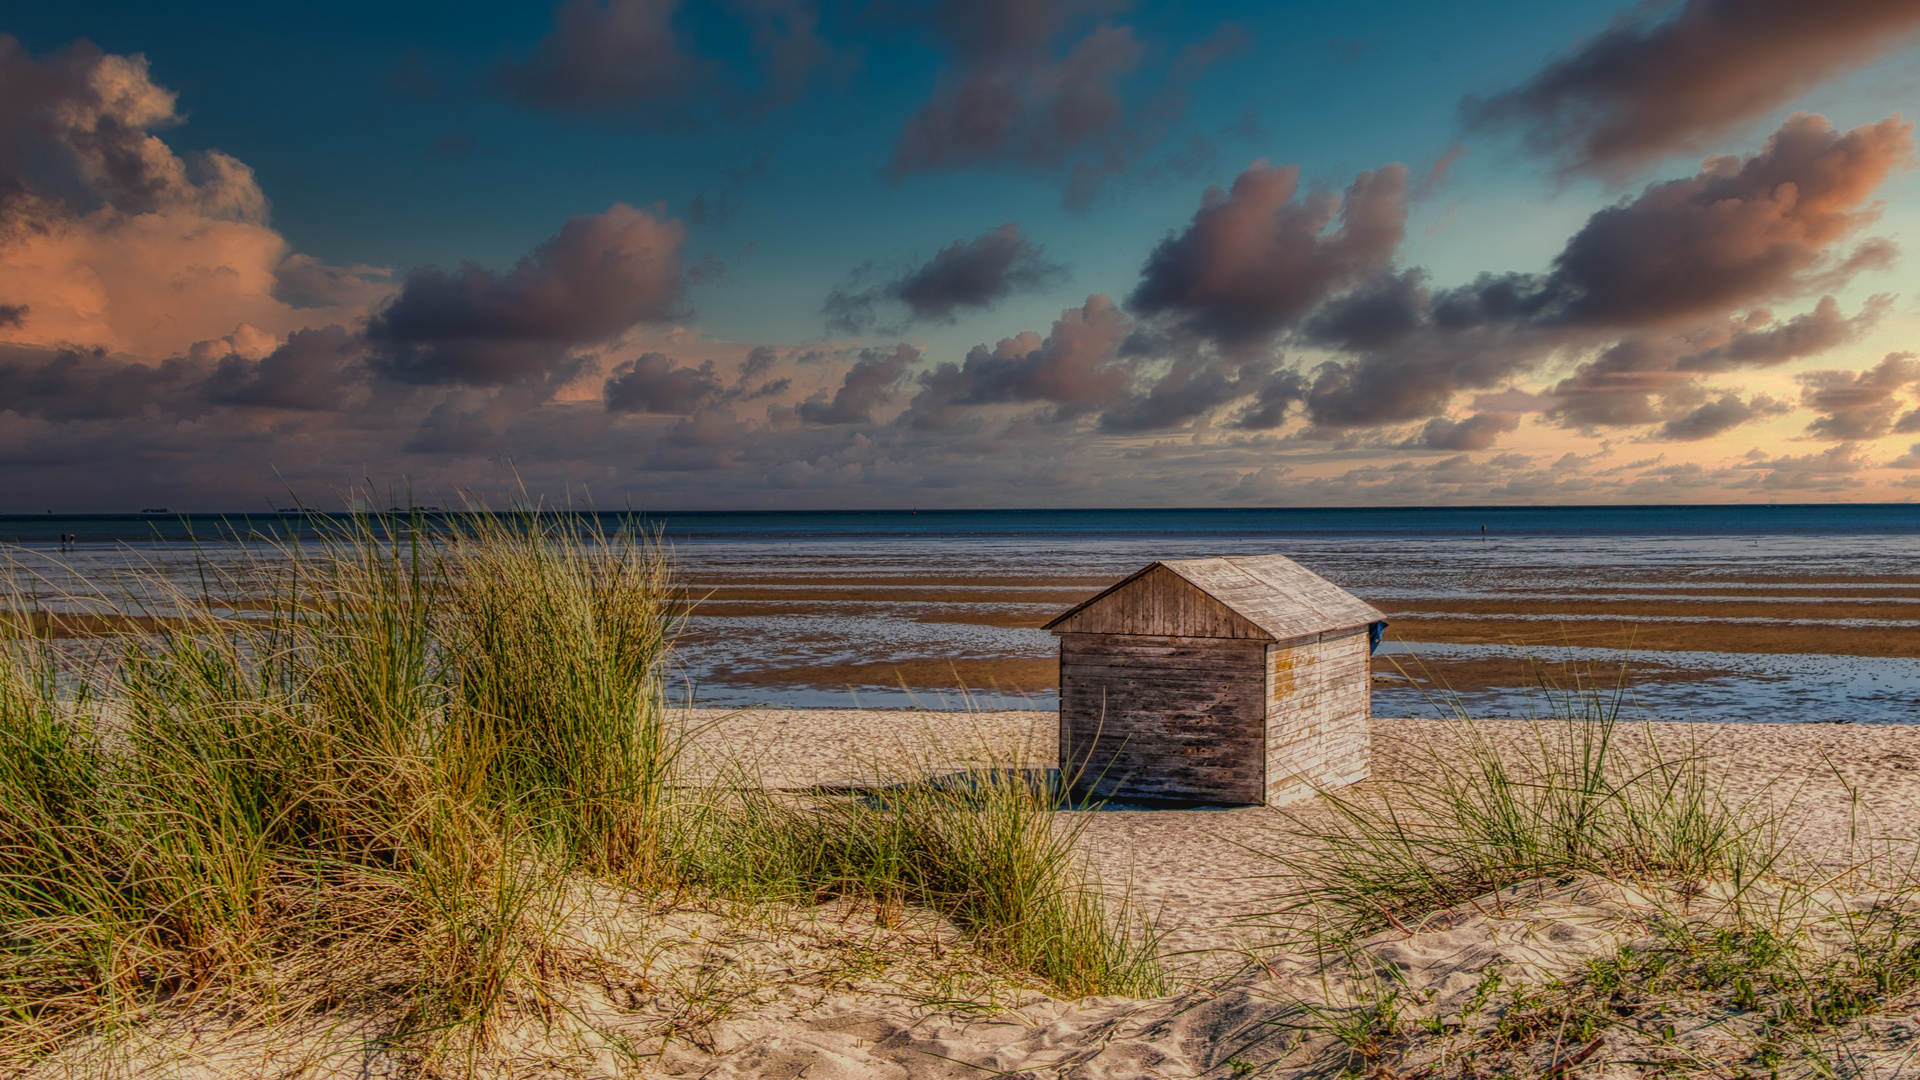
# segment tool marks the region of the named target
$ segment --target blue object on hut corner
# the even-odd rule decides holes
[[[1389,624],[1383,620],[1369,624],[1369,655],[1376,653],[1384,637],[1385,630]]]

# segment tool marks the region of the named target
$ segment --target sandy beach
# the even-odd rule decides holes
[[[1084,851],[1104,882],[1121,883],[1160,927],[1182,991],[1162,1000],[1029,1001],[1012,1012],[973,1021],[922,1015],[855,998],[746,1019],[716,1035],[712,1051],[662,1061],[681,1076],[958,1077],[987,1071],[1016,1076],[1139,1077],[1317,1076],[1344,1058],[1289,1028],[1331,1001],[1352,1008],[1357,958],[1314,964],[1295,946],[1277,948],[1270,912],[1288,900],[1271,854],[1298,843],[1297,830],[1331,824],[1325,797],[1283,808],[1085,813]],[[1752,811],[1783,810],[1793,849],[1810,863],[1842,868],[1864,849],[1905,850],[1920,836],[1920,731],[1906,726],[1653,724],[1626,737],[1705,760],[1723,797]],[[1450,1007],[1471,1010],[1494,972],[1518,987],[1573,975],[1638,939],[1661,900],[1627,885],[1595,881],[1517,888],[1367,939],[1354,956],[1375,956],[1440,1016]],[[966,764],[1052,761],[1053,713],[995,712],[961,715],[885,711],[763,710],[690,715],[706,751],[754,746],[769,783],[794,786],[861,782],[878,762],[911,758]],[[1715,1076],[1712,1054],[1732,1060],[1749,1052],[1738,1021],[1679,1015],[1676,1058],[1604,1033],[1575,1053],[1556,1049],[1531,1067],[1569,1076],[1629,1077],[1661,1072],[1657,1061],[1693,1062]],[[1434,722],[1387,718],[1373,721],[1374,779],[1340,794],[1353,799],[1402,779],[1461,733]],[[1920,1023],[1896,1015],[1850,1034],[1835,1050],[1858,1076],[1903,1077],[1914,1066]],[[1541,731],[1531,724],[1494,722],[1481,726],[1494,740],[1518,751]],[[1444,1052],[1420,1070],[1368,1072],[1370,1076],[1453,1075]],[[1697,917],[1712,923],[1712,885],[1697,903]],[[1524,1002],[1518,996],[1501,1007],[1511,1016]],[[1524,1055],[1505,1068],[1528,1068]]]
[[[1284,808],[1067,812],[1093,876],[1154,923],[1169,973],[1166,997],[1062,999],[981,959],[960,929],[930,911],[885,912],[857,901],[746,906],[582,886],[566,904],[565,926],[537,1002],[523,1000],[494,1027],[474,1075],[851,1080],[959,1080],[987,1075],[1093,1080],[1550,1075],[1600,1080],[1661,1075],[1741,1075],[1723,1069],[1774,1052],[1763,1016],[1690,997],[1631,998],[1626,1020],[1568,1036],[1575,991],[1591,995],[1600,972],[1643,950],[1689,962],[1668,943],[1722,941],[1749,908],[1793,921],[1811,943],[1895,900],[1856,868],[1863,852],[1910,853],[1920,836],[1920,729],[1902,725],[1656,724],[1621,733],[1632,744],[1702,761],[1722,798],[1753,813],[1777,809],[1805,888],[1774,877],[1746,884],[1577,877],[1523,881],[1324,952],[1307,948],[1294,923],[1265,916],[1290,902],[1290,883],[1271,856],[1299,850],[1300,833],[1333,824],[1326,795]],[[889,710],[766,709],[680,713],[689,779],[749,780],[792,793],[987,766],[1052,764],[1056,715],[1045,711],[942,713]],[[268,1027],[161,1009],[120,1037],[74,1045],[39,1062],[27,1075],[243,1077],[271,1068],[313,1078],[406,1075],[415,1058],[376,1036],[394,1017],[288,1019]],[[1796,1052],[1783,1076],[1821,1076],[1820,1063],[1842,1062],[1847,1075],[1895,1080],[1920,1064],[1920,987],[1904,981],[1823,1045]],[[1373,778],[1338,794],[1359,801],[1411,779],[1464,734],[1442,722],[1386,718],[1372,721]],[[1564,727],[1488,721],[1478,730],[1518,758],[1535,738],[1565,736]],[[1373,1017],[1351,1031],[1342,1018]]]
[[[1629,734],[1709,761],[1730,803],[1790,806],[1798,846],[1810,856],[1838,858],[1851,837],[1920,838],[1920,728],[1898,725],[1655,723],[1633,727]],[[1085,814],[1089,857],[1102,881],[1127,884],[1142,909],[1166,930],[1168,949],[1202,958],[1213,969],[1223,957],[1205,957],[1207,950],[1239,950],[1261,939],[1248,918],[1270,910],[1282,899],[1276,864],[1262,853],[1286,849],[1299,825],[1324,826],[1331,822],[1324,798],[1277,809],[1258,807],[1205,810],[1105,811]],[[1057,721],[1054,712],[935,713],[892,710],[765,709],[744,711],[696,710],[687,715],[688,728],[698,732],[692,751],[755,762],[768,786],[791,789],[861,783],[919,761],[947,762],[954,769],[1018,762],[1043,769],[1057,763]],[[1430,720],[1374,718],[1371,737],[1376,785],[1407,778],[1419,747],[1456,736],[1449,724]],[[1486,721],[1479,726],[1501,739],[1527,740],[1536,728],[1523,721]],[[1367,784],[1345,794],[1363,795]]]

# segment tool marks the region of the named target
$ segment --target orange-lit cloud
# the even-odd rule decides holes
[[[377,272],[334,269],[293,251],[268,222],[268,201],[247,165],[215,150],[182,159],[152,132],[180,123],[173,93],[152,83],[144,57],[107,55],[85,41],[36,61],[11,38],[0,37],[0,265],[0,301],[19,314],[0,329],[0,341],[49,346],[94,346],[147,358],[186,353],[196,342],[263,334],[279,339],[293,330],[353,318],[387,291]],[[283,296],[283,276],[299,290],[298,306]]]

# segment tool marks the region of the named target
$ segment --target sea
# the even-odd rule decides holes
[[[944,621],[912,597],[888,594],[884,581],[916,575],[1029,581],[1038,592],[1052,579],[1118,577],[1155,559],[1283,552],[1363,597],[1438,600],[1500,596],[1523,609],[1526,599],[1610,595],[1669,601],[1677,588],[1763,596],[1781,611],[1732,618],[1758,624],[1843,628],[1852,634],[1920,628],[1920,503],[1560,507],[1103,509],[622,512],[597,515],[606,528],[635,527],[662,537],[691,579],[761,572],[874,582],[876,601],[845,617],[735,614],[710,621],[675,669],[685,699],[714,706],[1053,707],[1048,695],[992,696],[916,692],[909,688],[736,685],[714,675],[750,664],[798,666],[946,655],[1031,659],[1052,654],[1053,640],[1042,630],[983,621]],[[1633,707],[1652,718],[1765,722],[1920,722],[1920,658],[1806,653],[1665,652],[1661,662],[1717,672],[1713,678],[1636,686]],[[0,544],[9,545],[17,579],[111,579],[141,565],[176,574],[276,542],[316,539],[339,524],[339,515],[307,513],[0,515]],[[1376,715],[1415,715],[1458,708],[1482,716],[1531,715],[1548,705],[1523,688],[1483,690],[1437,703],[1429,692],[1386,686],[1375,690]],[[1790,607],[1862,596],[1884,586],[1888,604],[1909,604],[1914,618],[1794,618]],[[1388,641],[1388,651],[1438,660],[1514,654],[1511,646]],[[1617,652],[1563,647],[1542,658],[1611,664]]]

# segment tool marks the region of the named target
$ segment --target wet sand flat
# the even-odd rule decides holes
[[[1536,571],[1465,582],[1442,567],[1405,570],[1401,582],[1351,582],[1350,587],[1389,617],[1389,654],[1375,658],[1376,686],[1468,694],[1514,692],[1542,684],[1610,683],[1625,660],[1634,687],[1780,681],[1738,657],[1853,657],[1898,660],[1920,656],[1920,578],[1905,574],[1782,574],[1760,567],[1589,567],[1558,575]],[[694,648],[719,644],[727,659],[707,671],[708,681],[753,692],[874,690],[903,694],[970,691],[1046,707],[1058,687],[1053,638],[1040,629],[1052,617],[1095,594],[1115,579],[1041,565],[1025,576],[1002,567],[931,572],[924,566],[877,569],[829,562],[823,564],[698,571],[688,591],[695,603],[687,640]],[[770,644],[793,643],[792,650],[751,650],[728,642],[744,629],[768,632]],[[1488,646],[1500,655],[1468,655],[1438,646]],[[1883,719],[1870,701],[1848,719]]]

